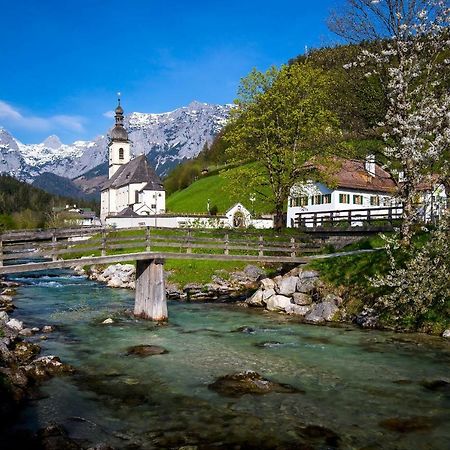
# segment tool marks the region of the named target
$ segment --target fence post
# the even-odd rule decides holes
[[[388,210],[388,220],[391,226],[393,226],[392,208],[393,207],[389,207]]]
[[[313,216],[313,227],[316,228],[317,226],[317,213],[314,213]]]
[[[188,229],[187,236],[187,246],[186,253],[192,253],[191,235],[191,231],[192,230]]]
[[[4,240],[0,239],[0,267],[4,266],[3,265],[3,241]]]
[[[225,233],[224,249],[224,253],[225,255],[229,255],[229,237],[228,232],[226,235]]]
[[[56,249],[57,243],[57,238],[56,233],[54,230],[52,233],[52,253],[51,251],[52,257],[52,261],[57,261],[57,253],[56,255],[57,247]]]
[[[371,212],[369,208],[367,210],[367,219],[368,225],[370,225],[371,219]]]
[[[259,237],[259,251],[258,256],[264,256],[263,247],[263,237],[261,234]]]
[[[102,234],[101,251],[101,256],[106,256],[106,252],[107,238],[106,231],[104,230],[102,230]]]
[[[295,242],[295,238],[292,237],[290,240],[291,248],[291,257],[295,258],[296,256]]]
[[[149,252],[151,251],[150,236],[150,226],[147,226],[146,229],[145,239],[146,243],[146,251]]]
[[[352,222],[351,220],[352,212],[350,209],[348,212],[348,223],[351,228]]]

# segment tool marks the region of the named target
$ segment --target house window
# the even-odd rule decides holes
[[[339,203],[345,204],[349,204],[350,202],[350,195],[348,194],[339,194]]]
[[[330,204],[331,202],[331,194],[324,194],[322,197],[322,203],[325,204]]]
[[[361,195],[353,195],[353,204],[362,205],[363,203],[363,196]]]
[[[156,211],[156,204],[152,204],[151,207],[151,209],[155,209]]]
[[[377,196],[371,196],[370,199],[370,205],[373,206],[380,206],[380,198]]]
[[[123,148],[119,148],[119,160],[123,160],[124,158],[124,150]]]
[[[302,196],[300,197],[295,197],[290,199],[290,206],[292,207],[307,206],[308,204],[308,197],[306,196]]]
[[[313,195],[312,198],[312,205],[318,205],[322,203],[322,195],[318,194],[319,195]]]
[[[139,203],[139,191],[135,191],[135,203]]]

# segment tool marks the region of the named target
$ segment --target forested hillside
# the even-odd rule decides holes
[[[38,228],[45,227],[49,221],[51,212],[53,207],[61,207],[67,204],[73,205],[75,204],[80,207],[89,207],[96,210],[98,209],[98,203],[91,201],[87,201],[60,196],[52,195],[38,188],[32,186],[24,182],[19,181],[12,177],[7,175],[0,175],[0,229],[33,228]]]

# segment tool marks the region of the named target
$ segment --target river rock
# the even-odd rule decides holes
[[[264,276],[264,271],[260,268],[256,266],[252,265],[248,265],[244,268],[244,272],[247,276],[249,280],[254,281],[258,280],[263,274]]]
[[[13,353],[17,360],[22,364],[26,364],[30,362],[34,357],[40,353],[41,349],[38,345],[28,342],[17,342],[14,347]]]
[[[136,345],[138,346],[133,346],[128,348],[127,351],[127,355],[132,355],[142,357],[165,354],[169,352],[168,351],[162,347],[154,345]]]
[[[291,304],[291,300],[287,297],[282,295],[274,295],[267,300],[266,306],[267,310],[272,311],[284,311],[287,306]]]
[[[66,430],[62,426],[54,424],[51,424],[42,429],[37,432],[37,437],[39,444],[39,448],[46,450],[80,450],[82,447],[77,444],[76,442],[69,438]]]
[[[270,298],[276,294],[274,289],[267,289],[262,292],[262,300],[264,303],[268,303],[267,302]]]
[[[407,433],[411,432],[428,430],[434,427],[434,425],[430,417],[423,416],[412,416],[414,417],[402,418],[395,417],[393,418],[389,418],[380,422],[379,425],[383,428],[400,433]]]
[[[314,304],[311,310],[305,317],[307,321],[315,323],[321,323],[327,321],[331,321],[338,310],[337,305],[333,302],[319,302],[321,303]]]
[[[33,335],[33,333],[32,329],[28,328],[23,328],[19,333],[20,337],[21,336],[29,337]]]
[[[311,278],[303,279],[298,278],[297,280],[296,291],[300,293],[309,294],[314,290],[315,286],[315,279]]]
[[[16,319],[10,319],[6,324],[8,327],[16,331],[21,331],[23,328],[23,322],[20,321]]]
[[[442,337],[445,338],[450,339],[450,329],[446,329],[442,334]]]
[[[301,270],[298,275],[298,278],[301,279],[312,279],[319,278],[319,274],[317,271],[311,270]]]
[[[124,287],[124,283],[122,279],[116,276],[113,277],[107,281],[107,286],[109,287],[116,288],[120,288]]]
[[[312,307],[309,305],[303,305],[305,306],[294,304],[289,304],[289,305],[285,307],[285,312],[291,315],[305,316],[306,314],[310,312]]]
[[[334,303],[336,306],[340,306],[343,302],[343,299],[340,297],[333,294],[328,294],[324,297],[323,301],[326,302]]]
[[[231,397],[239,397],[248,394],[254,394],[258,395],[265,394],[272,392],[285,393],[299,393],[300,391],[292,386],[271,381],[262,377],[261,375],[253,371],[246,371],[227,375],[220,377],[214,382],[207,386],[208,388],[224,396]]]
[[[274,285],[274,288],[277,294],[279,293],[279,284],[281,281],[283,277],[280,275],[279,275],[273,278]]]
[[[55,327],[50,325],[47,325],[43,327],[42,330],[43,333],[50,333],[54,331],[55,329]]]
[[[114,323],[114,320],[112,318],[109,318],[105,319],[103,322],[102,320],[102,324],[110,324]]]
[[[302,293],[296,292],[292,295],[293,302],[297,305],[303,306],[312,304],[312,298],[310,295]]]
[[[449,382],[445,380],[439,379],[437,380],[427,381],[421,382],[422,386],[431,391],[438,392],[446,392],[450,394],[450,382]]]
[[[298,282],[298,278],[293,276],[290,276],[282,278],[278,284],[278,293],[281,295],[289,296],[293,294],[296,290],[297,282]]]
[[[261,290],[257,290],[250,298],[246,300],[246,303],[253,306],[263,306],[263,291]]]
[[[0,311],[0,321],[1,323],[5,323],[9,321],[10,320],[8,315],[6,311]]]
[[[261,283],[261,287],[265,290],[274,289],[275,287],[275,281],[269,278],[265,278],[259,283]]]
[[[28,376],[36,380],[45,380],[53,376],[58,375],[73,373],[74,369],[70,365],[62,363],[60,359],[55,356],[51,355],[49,356],[45,356],[38,358],[30,363],[23,368]]]

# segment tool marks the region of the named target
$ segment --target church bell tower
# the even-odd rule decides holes
[[[111,178],[121,166],[128,163],[131,158],[131,147],[127,132],[123,125],[124,117],[124,112],[122,106],[121,108],[120,95],[118,98],[118,105],[115,110],[115,125],[110,134],[110,141],[108,145],[109,153],[109,178]]]

